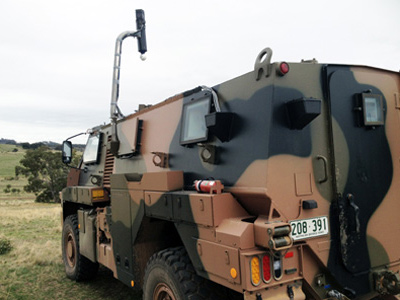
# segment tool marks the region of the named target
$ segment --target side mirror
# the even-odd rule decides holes
[[[68,165],[72,160],[72,143],[69,141],[64,141],[62,145],[62,159],[63,163]]]

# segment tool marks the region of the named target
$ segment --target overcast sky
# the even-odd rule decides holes
[[[132,113],[140,103],[155,104],[171,96],[200,85],[213,86],[252,70],[257,55],[264,47],[271,47],[274,52],[272,60],[294,62],[315,58],[322,63],[336,63],[368,65],[398,71],[400,67],[400,0],[329,0],[302,1],[296,0],[229,1],[207,0],[196,1],[70,0],[0,0],[0,138],[14,139],[19,142],[61,141],[75,134],[109,121],[109,112],[114,49],[116,37],[123,31],[135,29],[135,9],[144,9],[146,16],[148,50],[146,62],[140,61],[135,39],[126,39],[123,48],[119,105],[124,114]]]

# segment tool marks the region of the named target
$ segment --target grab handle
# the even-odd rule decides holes
[[[319,183],[321,184],[327,181],[328,179],[327,165],[328,161],[327,163],[327,158],[321,155],[319,155],[316,157],[318,160],[322,160],[324,167],[324,177],[318,180]]]

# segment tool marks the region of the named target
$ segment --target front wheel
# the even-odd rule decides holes
[[[79,233],[77,215],[70,215],[65,219],[63,227],[62,236],[62,255],[64,263],[66,275],[69,278],[76,281],[80,281],[90,279],[94,277],[97,273],[98,267],[98,263],[94,263],[85,257],[80,254],[79,247]]]
[[[148,262],[145,273],[143,289],[143,300],[167,300],[212,299],[231,299],[227,297],[228,290],[197,275],[184,247],[178,247],[176,248],[169,248],[153,255]]]

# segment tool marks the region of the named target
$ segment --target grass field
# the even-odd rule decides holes
[[[25,154],[25,150],[18,146],[0,144],[0,201],[5,200],[13,199],[24,200],[31,200],[36,197],[32,194],[26,193],[23,188],[27,183],[27,179],[23,177],[15,178],[15,165],[16,167]],[[9,193],[5,193],[4,190],[8,186],[12,187],[9,189],[14,189],[20,192]]]
[[[10,145],[0,144],[0,176],[14,176],[14,173],[15,167],[18,163],[20,159],[24,156],[25,152],[22,148],[18,146]],[[15,150],[13,150],[16,149],[16,153]]]
[[[70,280],[65,277],[61,255],[61,244],[60,205],[54,204],[42,204],[24,200],[2,200],[0,204],[0,239],[8,239],[13,247],[10,253],[0,255],[0,299],[133,299],[137,300],[141,298],[140,294],[136,293],[112,277],[112,273],[105,269],[100,269],[97,278],[89,282],[77,283]]]
[[[24,155],[24,151],[18,147],[18,152],[11,152],[15,147],[11,145],[0,145],[0,242],[9,241],[12,248],[10,252],[0,255],[0,300],[23,299],[35,300],[40,299],[83,299],[87,300],[102,299],[106,300],[117,299],[132,299],[137,300],[142,299],[140,295],[113,278],[112,273],[104,268],[100,268],[98,276],[90,282],[76,283],[66,278],[61,257],[61,226],[60,215],[61,209],[60,204],[49,204],[35,203],[33,194],[23,192],[23,187],[27,181],[21,177],[17,180],[13,179],[15,166]],[[19,193],[4,193],[4,189],[8,184],[22,191]]]

